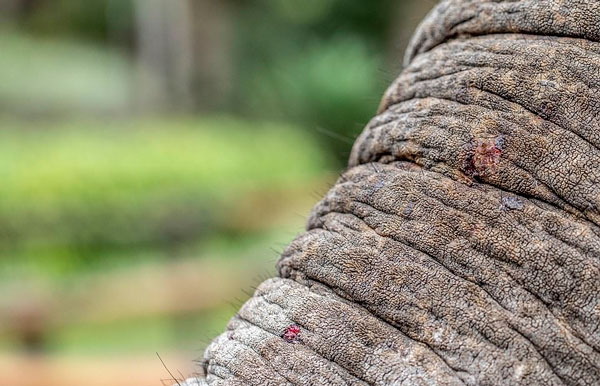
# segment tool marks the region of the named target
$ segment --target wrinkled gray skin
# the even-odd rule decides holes
[[[380,110],[355,143],[347,171],[312,212],[306,232],[288,246],[278,263],[279,277],[265,281],[205,352],[201,377],[188,383],[207,385],[600,385],[600,0],[447,0],[439,4],[417,30],[406,56],[406,68],[385,94]],[[298,325],[301,331],[290,343],[281,336],[289,325]]]

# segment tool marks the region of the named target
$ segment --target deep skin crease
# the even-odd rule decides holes
[[[279,277],[265,281],[205,352],[201,368],[203,375],[188,384],[228,385],[600,385],[600,0],[447,0],[440,3],[420,25],[406,53],[405,69],[385,94],[378,113],[355,142],[347,170],[312,212],[306,231],[288,246],[277,263]]]

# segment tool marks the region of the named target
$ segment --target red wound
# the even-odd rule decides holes
[[[300,331],[301,331],[299,326],[295,324],[291,324],[285,329],[281,336],[286,342],[291,343],[296,343],[300,342],[300,337],[299,339]]]

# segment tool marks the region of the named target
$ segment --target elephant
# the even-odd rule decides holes
[[[354,143],[346,170],[310,214],[306,230],[287,247],[277,262],[278,276],[263,282],[204,353],[199,377],[187,380],[185,385],[600,385],[600,0],[443,0],[433,9],[417,29],[406,52],[403,71],[385,93],[377,113]]]

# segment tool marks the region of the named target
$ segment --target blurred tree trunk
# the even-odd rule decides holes
[[[224,102],[230,87],[229,33],[230,25],[226,4],[222,1],[206,0],[135,0],[136,28],[138,47],[138,56],[143,67],[150,71],[140,78],[140,93],[142,105],[147,108],[165,107],[169,109],[214,108],[218,107]]]
[[[135,0],[135,8],[138,54],[142,67],[150,72],[142,75],[140,87],[141,104],[145,107],[188,107],[191,101],[192,57],[192,46],[190,6],[190,0]]]
[[[212,110],[222,108],[228,101],[232,88],[233,59],[232,54],[233,29],[231,4],[224,0],[194,0],[193,5],[194,25],[195,75],[195,91],[199,108]]]
[[[2,21],[9,20],[14,17],[14,16],[17,12],[19,3],[17,0],[3,0],[5,1],[0,1],[0,20]]]
[[[28,15],[31,11],[39,2],[39,0],[0,0],[0,20],[9,20],[14,21],[15,18],[19,19],[24,17]]]

